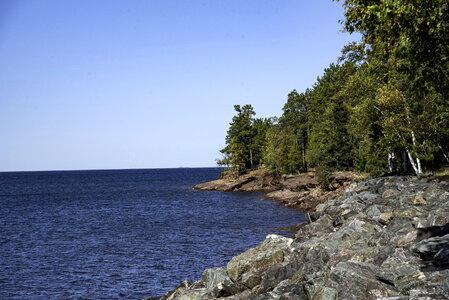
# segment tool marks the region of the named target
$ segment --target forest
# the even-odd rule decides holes
[[[341,0],[345,12],[342,27],[349,33],[359,32],[362,40],[344,46],[337,60],[324,70],[313,86],[304,91],[292,90],[288,95],[280,118],[255,118],[255,109],[250,105],[234,105],[235,115],[232,119],[218,163],[236,174],[262,167],[279,174],[301,173],[313,169],[317,172],[352,171],[367,172],[374,176],[383,173],[413,173],[419,176],[449,164],[449,3],[444,0],[413,1],[409,0]]]

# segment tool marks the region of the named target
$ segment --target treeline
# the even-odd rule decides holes
[[[337,63],[331,64],[312,87],[301,93],[294,90],[289,94],[281,118],[256,119],[252,105],[235,106],[236,114],[230,124],[226,139],[226,147],[220,151],[224,157],[217,162],[239,172],[263,166],[278,173],[295,173],[304,172],[311,167],[321,171],[351,170],[368,172],[374,175],[383,172],[413,172],[418,175],[427,170],[433,170],[449,162],[449,6],[447,1],[438,0],[422,1],[396,0],[371,1],[361,0],[346,0],[343,4],[345,11],[344,29],[350,33],[359,32],[362,36],[362,41],[345,46]]]

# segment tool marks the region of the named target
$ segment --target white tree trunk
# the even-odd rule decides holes
[[[411,161],[416,174],[417,175],[418,175],[422,174],[422,169],[420,160],[418,156],[416,158],[416,165],[414,165],[414,161],[411,156],[410,152],[407,150],[409,157]],[[415,131],[411,130],[412,142],[413,146],[416,146],[416,141],[415,137],[414,132]]]
[[[388,161],[389,169],[390,173],[394,173],[395,171],[395,157],[394,153],[388,153]]]
[[[417,166],[416,165],[415,161],[413,159],[412,155],[408,149],[405,149],[405,151],[407,151],[408,158],[410,161],[411,166],[412,164],[413,171],[415,171],[415,174],[418,175],[420,174]]]
[[[419,157],[416,157],[416,161],[418,170],[418,174],[417,175],[423,174],[421,164]]]
[[[449,164],[449,157],[444,151],[442,146],[438,143],[438,145],[440,149],[441,150],[444,157]]]

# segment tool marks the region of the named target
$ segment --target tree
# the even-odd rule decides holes
[[[349,112],[347,130],[352,139],[352,146],[351,153],[353,157],[354,168],[359,171],[367,171],[374,175],[388,171],[388,154],[394,152],[383,140],[384,135],[382,127],[380,123],[380,113],[375,107],[375,100],[379,89],[383,84],[384,76],[386,72],[385,67],[372,62],[371,63],[363,62],[360,66],[356,73],[351,76],[339,94],[346,101]]]
[[[255,113],[251,105],[247,104],[242,107],[239,105],[235,105],[234,108],[237,113],[233,118],[226,136],[226,147],[219,151],[224,155],[225,159],[219,161],[219,163],[225,163],[230,164],[231,170],[240,172],[254,167],[253,152],[253,140],[256,134],[252,127],[253,121],[254,121],[253,117]]]
[[[366,59],[369,63],[384,64],[387,70],[387,79],[384,85],[380,88],[376,97],[386,141],[393,144],[392,136],[396,137],[396,144],[400,143],[405,151],[417,175],[422,173],[421,161],[432,161],[439,150],[446,157],[447,149],[447,129],[449,125],[446,121],[449,110],[449,25],[449,9],[447,1],[439,0],[420,1],[398,0],[369,1],[353,0],[345,0],[343,5],[345,9],[344,27],[349,32],[360,32],[363,38],[361,44],[367,52]],[[394,127],[392,122],[399,122]]]
[[[308,118],[308,95],[309,91],[300,94],[294,89],[288,96],[287,102],[283,108],[283,114],[279,120],[279,125],[283,128],[293,141],[290,147],[289,153],[290,161],[290,165],[289,169],[292,169],[299,173],[300,171],[307,172],[307,164],[305,156],[307,140]]]
[[[252,140],[252,151],[253,167],[259,167],[262,163],[267,140],[266,136],[269,129],[273,124],[272,119],[264,118],[257,118],[253,121],[252,128],[254,136]]]
[[[309,107],[309,139],[306,158],[314,167],[318,166],[325,169],[334,170],[338,169],[343,170],[353,168],[353,162],[351,154],[352,144],[352,137],[349,135],[348,128],[350,113],[346,99],[339,94],[347,84],[352,75],[356,73],[358,68],[356,64],[348,61],[341,65],[331,64],[329,68],[325,69],[324,75],[319,78],[310,94]]]

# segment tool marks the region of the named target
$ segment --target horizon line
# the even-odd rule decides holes
[[[182,166],[178,167],[160,167],[138,168],[105,168],[83,169],[51,169],[29,170],[0,170],[0,173],[14,173],[35,172],[61,172],[84,171],[109,171],[132,170],[154,170],[161,169],[159,170],[168,169],[189,169],[212,168],[221,168],[221,167],[217,165],[215,166],[193,167],[186,167]]]

